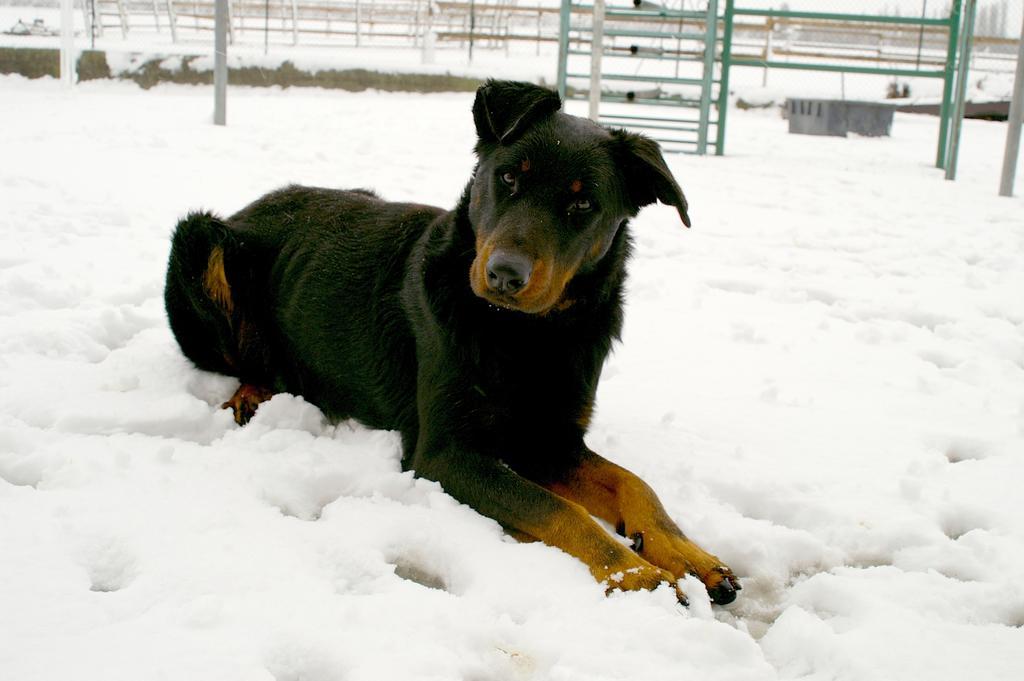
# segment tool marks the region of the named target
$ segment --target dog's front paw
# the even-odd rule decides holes
[[[742,586],[732,570],[724,565],[716,556],[705,551],[681,534],[659,530],[636,532],[632,535],[634,550],[647,561],[672,573],[681,575],[692,574],[703,582],[713,603],[723,605],[733,602]]]
[[[601,581],[606,587],[606,594],[619,590],[626,591],[653,590],[663,584],[668,584],[674,589],[677,600],[684,606],[689,604],[684,592],[679,588],[676,577],[666,570],[650,565],[641,564],[610,572]]]
[[[715,604],[723,605],[733,602],[737,596],[737,591],[743,589],[739,581],[730,568],[721,565],[714,568],[704,576],[699,576],[706,586],[710,599]]]

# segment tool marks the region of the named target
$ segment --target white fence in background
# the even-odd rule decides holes
[[[378,46],[399,45],[420,47],[430,33],[439,41],[466,43],[472,40],[486,47],[500,47],[513,42],[553,42],[558,39],[558,3],[522,5],[516,0],[490,0],[486,2],[471,2],[467,0],[389,0],[384,2],[363,0],[230,0],[229,5],[229,40],[281,44],[373,45]],[[81,8],[86,24],[97,38],[119,34],[126,38],[134,32],[168,32],[174,41],[208,39],[213,30],[215,3],[211,0],[82,0]]]
[[[537,46],[558,41],[560,0],[229,0],[229,42],[236,43],[359,46],[422,46],[431,36],[439,43],[464,47],[471,42],[483,48],[507,48],[515,44]],[[945,36],[940,32],[883,28],[867,30],[861,25],[771,19],[739,22],[736,40],[783,59],[790,53],[803,57],[809,52],[844,51],[866,61],[903,60],[906,50],[943,51]],[[95,37],[125,37],[156,32],[169,35],[174,42],[212,41],[215,0],[76,0],[88,28]],[[1012,71],[1017,41],[1012,38],[976,34],[975,48],[989,58],[1010,62],[997,70]],[[666,0],[664,6],[688,5],[688,0]],[[628,0],[616,0],[617,4],[629,4]]]

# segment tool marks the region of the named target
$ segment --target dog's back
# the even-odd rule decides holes
[[[265,196],[224,221],[208,213],[192,213],[178,224],[173,235],[165,298],[170,325],[185,354],[200,368],[236,375],[243,381],[303,395],[334,418],[355,417],[372,427],[399,428],[408,417],[415,380],[415,348],[399,301],[408,253],[424,230],[443,210],[425,205],[386,202],[364,190],[347,191],[291,186]]]

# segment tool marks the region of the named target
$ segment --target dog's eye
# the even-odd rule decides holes
[[[577,199],[571,206],[572,212],[589,212],[592,208],[591,202],[587,199]]]
[[[516,176],[511,172],[506,172],[501,175],[501,179],[507,186],[514,187],[516,183]]]

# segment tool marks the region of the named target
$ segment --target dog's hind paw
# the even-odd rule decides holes
[[[221,405],[222,409],[232,408],[235,422],[243,427],[254,416],[258,407],[261,403],[270,399],[274,393],[269,389],[249,384],[242,383],[231,398]]]

